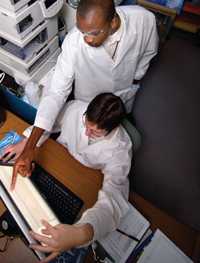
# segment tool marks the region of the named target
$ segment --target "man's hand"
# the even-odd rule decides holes
[[[42,231],[43,236],[34,232],[30,232],[31,236],[41,244],[36,245],[36,244],[30,246],[32,249],[40,251],[46,253],[50,253],[50,255],[40,262],[45,263],[46,263],[50,261],[56,257],[62,252],[67,251],[77,246],[78,246],[86,244],[93,239],[94,232],[92,226],[89,224],[80,225],[80,226],[76,225],[72,225],[60,224],[54,227],[49,224],[48,222],[44,221],[42,221],[43,224],[45,228]]]
[[[26,142],[24,147],[23,151],[16,160],[13,170],[12,180],[11,185],[11,190],[13,190],[15,186],[17,177],[18,172],[19,173],[23,176],[30,176],[34,167],[32,163],[32,162],[34,158],[34,153],[36,145],[38,141],[42,135],[44,131],[43,129],[37,127],[33,127],[33,129],[30,136]]]
[[[19,156],[14,165],[13,170],[11,185],[11,190],[14,190],[17,178],[18,173],[23,176],[30,176],[34,167],[33,163],[32,162],[34,158],[34,150],[25,151],[27,150],[23,151],[21,155]]]

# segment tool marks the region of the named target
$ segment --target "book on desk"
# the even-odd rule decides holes
[[[119,227],[120,231],[116,230],[109,234],[106,238],[99,241],[93,246],[93,252],[96,258],[100,260],[106,260],[103,262],[112,263],[156,263],[192,263],[193,261],[182,252],[162,231],[158,229],[154,232],[150,228],[150,222],[138,211],[129,203],[129,211],[122,219]]]

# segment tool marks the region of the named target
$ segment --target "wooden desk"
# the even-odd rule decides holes
[[[97,198],[97,193],[101,186],[102,179],[102,175],[99,171],[92,169],[86,167],[82,165],[72,157],[64,147],[53,140],[49,139],[43,146],[39,148],[37,153],[36,160],[43,168],[55,177],[65,185],[73,192],[79,196],[84,202],[86,208],[91,207],[95,202]],[[7,119],[3,126],[1,127],[0,132],[1,138],[4,132],[11,130],[11,129],[17,131],[20,135],[27,126],[28,128],[28,124],[11,113],[7,111]]]
[[[85,204],[85,208],[91,207],[97,199],[97,195],[102,183],[102,175],[99,171],[85,167],[78,162],[68,153],[66,149],[56,142],[50,139],[38,150],[37,161],[45,169],[68,187],[83,200]],[[130,202],[150,221],[152,229],[160,228],[171,239],[189,256],[193,258],[194,262],[199,262],[200,254],[200,236],[198,232],[176,221],[176,220],[154,206],[135,193],[131,193],[130,198]],[[0,129],[0,135],[3,136],[3,133],[12,129],[13,129],[20,133],[28,126],[26,123],[11,113],[7,111],[7,119],[5,124]],[[0,201],[0,215],[6,209]],[[94,262],[89,256],[85,262]]]

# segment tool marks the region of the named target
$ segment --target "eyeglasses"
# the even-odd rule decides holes
[[[102,28],[102,30],[87,32],[80,32],[82,33],[84,37],[90,36],[95,37],[100,36],[98,35],[102,34],[106,32],[105,28],[104,31]]]
[[[84,37],[90,36],[91,37],[97,37],[101,34],[106,33],[108,30],[108,28],[103,29],[99,30],[89,31],[91,32],[85,32],[81,31],[81,29],[77,26],[79,25],[76,25],[77,29],[82,33]]]
[[[91,124],[87,119],[85,115],[85,113],[82,117],[82,121],[87,133],[89,136],[90,137],[94,138],[95,137],[99,137],[106,136],[107,132],[107,131],[103,129],[99,129],[98,130],[97,125],[93,124],[92,126]]]

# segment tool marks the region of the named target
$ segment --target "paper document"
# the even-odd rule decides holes
[[[118,228],[119,231],[114,231],[108,235],[105,239],[100,240],[99,242],[101,245],[106,251],[112,259],[112,260],[108,258],[106,262],[122,263],[126,262],[127,259],[131,253],[143,236],[148,229],[150,225],[150,223],[132,206],[129,202],[129,210],[126,215],[122,219],[119,227]],[[139,241],[137,241],[133,239],[137,239]]]
[[[32,230],[36,232],[41,234],[41,230],[44,226],[42,225],[41,220],[43,219],[50,223],[50,224],[54,226],[59,224],[59,220],[58,220],[53,212],[49,207],[38,191],[32,183],[29,178],[18,175],[15,188],[12,192],[10,189],[13,167],[7,166],[0,166],[0,179],[8,194],[11,198],[18,209]]]
[[[192,263],[193,261],[188,257],[162,232],[158,229],[157,229],[150,243],[147,247],[144,248],[144,251],[138,261],[138,263],[170,263]]]

